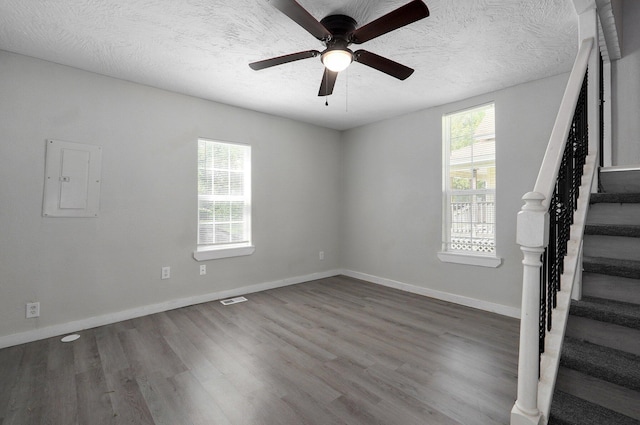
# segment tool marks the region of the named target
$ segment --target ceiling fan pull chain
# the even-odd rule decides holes
[[[325,90],[325,106],[328,107],[328,95]],[[325,75],[325,79],[327,79],[328,75],[328,70],[325,66],[324,71]]]
[[[346,73],[345,71],[346,88],[345,101],[345,112],[349,113],[348,112],[348,102],[349,84],[349,74],[348,69]]]

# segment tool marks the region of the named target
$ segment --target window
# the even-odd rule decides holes
[[[251,245],[251,147],[246,145],[199,139],[198,144],[198,214],[197,249],[193,256],[198,260],[202,260],[252,254],[255,249]]]
[[[495,204],[496,182],[495,141],[495,109],[492,103],[483,106],[445,115],[443,119],[443,163],[444,206],[443,251],[439,256],[441,260],[480,265],[497,266],[500,261],[464,260],[470,257],[491,257],[495,260],[495,249],[496,211]]]

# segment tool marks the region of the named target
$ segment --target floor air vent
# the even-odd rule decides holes
[[[224,305],[230,305],[243,302],[248,301],[245,297],[239,296],[241,297],[237,297],[219,301]]]

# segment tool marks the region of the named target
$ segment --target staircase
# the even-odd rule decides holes
[[[632,169],[611,167],[600,171],[601,193],[592,194],[585,229],[584,243],[582,299],[571,303],[556,385],[548,424],[565,425],[640,424],[640,168]]]

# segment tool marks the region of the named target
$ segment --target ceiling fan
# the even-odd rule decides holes
[[[323,43],[326,47],[325,51],[309,50],[285,55],[255,62],[248,64],[254,70],[259,70],[303,59],[311,58],[320,56],[325,68],[318,96],[326,96],[331,95],[339,72],[347,68],[353,61],[361,63],[401,80],[408,78],[415,70],[399,63],[365,50],[353,51],[348,47],[352,44],[360,44],[429,16],[429,11],[425,3],[421,0],[415,0],[361,27],[357,27],[357,22],[349,16],[337,14],[328,16],[318,21],[295,0],[268,0],[272,5],[290,18]]]

